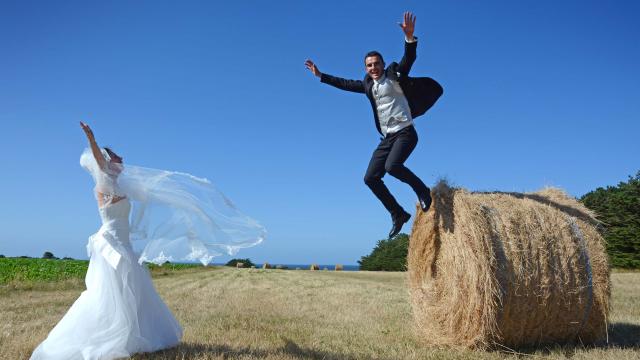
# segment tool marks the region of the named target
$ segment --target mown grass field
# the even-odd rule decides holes
[[[413,322],[405,281],[405,273],[311,271],[297,271],[221,268],[194,268],[163,273],[155,271],[154,280],[157,288],[184,328],[184,338],[178,347],[152,354],[139,354],[134,359],[395,359],[500,359],[517,357],[563,359],[640,359],[640,273],[613,273],[613,307],[608,345],[597,347],[569,346],[524,350],[520,349],[521,354],[514,354],[446,348],[440,349],[423,346],[413,333]],[[1,285],[0,293],[0,359],[27,359],[31,352],[64,314],[83,289],[82,281],[59,287],[59,282],[35,282],[29,287]]]

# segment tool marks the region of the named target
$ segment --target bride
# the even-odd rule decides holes
[[[122,158],[109,148],[99,148],[89,126],[80,122],[89,142],[90,150],[84,150],[80,163],[92,176],[96,184],[95,192],[102,224],[98,232],[90,237],[87,247],[90,260],[85,280],[86,288],[65,315],[33,353],[30,359],[115,359],[142,352],[151,352],[176,346],[182,337],[182,328],[156,291],[143,261],[161,263],[178,260],[199,260],[205,265],[222,250],[232,255],[239,249],[260,243],[266,233],[260,225],[237,211],[231,202],[214,188],[208,180],[196,178],[188,174],[127,166],[123,165]],[[148,240],[141,255],[137,256],[130,241],[137,239]],[[130,222],[132,203],[134,208]]]

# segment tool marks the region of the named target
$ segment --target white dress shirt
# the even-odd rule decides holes
[[[378,118],[383,136],[395,133],[409,126],[413,125],[413,121],[410,108],[407,100],[402,90],[398,81],[388,79],[384,73],[381,78],[373,81],[372,94],[375,100],[376,104]],[[409,39],[405,37],[405,41],[409,43],[416,42],[415,38]]]
[[[413,124],[410,108],[407,100],[402,90],[398,81],[391,80],[384,76],[374,82],[372,89],[372,94],[376,104],[376,108],[382,134],[385,136],[399,131]]]

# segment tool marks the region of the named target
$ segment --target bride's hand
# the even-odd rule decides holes
[[[90,127],[85,123],[81,121],[80,120],[80,125],[82,129],[83,129],[85,133],[88,138],[94,138],[93,132],[92,131]]]
[[[106,168],[106,162],[98,145],[95,139],[92,131],[90,127],[84,122],[80,121],[80,125],[87,137],[94,157],[101,170]]]

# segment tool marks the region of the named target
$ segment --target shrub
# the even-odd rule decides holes
[[[59,258],[55,257],[53,253],[48,251],[47,251],[43,253],[42,259],[57,259]]]
[[[401,233],[391,239],[385,240],[379,240],[376,246],[373,250],[371,254],[362,257],[358,262],[360,266],[360,270],[377,271],[406,271],[407,256],[408,250],[409,238],[407,234]]]
[[[237,263],[242,263],[242,266],[247,267],[255,266],[255,264],[248,258],[244,259],[233,259],[227,262],[226,265],[227,266],[234,267],[238,267]]]

